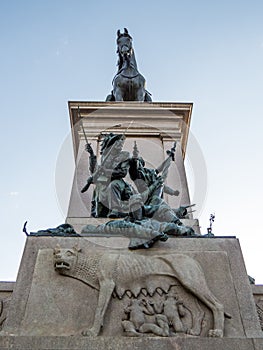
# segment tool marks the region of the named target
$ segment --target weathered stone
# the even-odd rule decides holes
[[[183,254],[192,258],[199,263],[205,274],[206,282],[216,298],[224,304],[225,312],[231,315],[231,319],[225,319],[225,327],[224,338],[243,338],[262,337],[251,290],[237,240],[233,238],[172,238],[164,244],[171,243],[164,249],[156,248],[138,253],[132,252],[128,253],[127,249],[116,250],[103,247],[90,242],[88,237],[74,238],[52,237],[28,237],[26,246],[19,273],[9,310],[9,315],[4,326],[4,333],[9,334],[39,336],[66,336],[70,335],[81,336],[81,332],[91,327],[93,322],[98,300],[98,291],[79,280],[62,276],[54,270],[53,249],[58,245],[63,248],[71,248],[76,244],[86,255],[95,251],[101,254],[110,253],[122,253],[136,256],[138,255],[147,257],[160,256],[170,254]],[[122,299],[111,298],[105,314],[104,326],[100,336],[124,338],[125,334],[122,328],[122,320],[125,316],[124,309],[130,304],[131,298],[129,293],[124,295]],[[173,289],[193,315],[198,314],[198,306],[195,306],[195,299],[179,282],[174,284]],[[204,316],[201,337],[207,337],[208,331],[213,324],[211,311],[199,301]],[[152,296],[140,296],[154,303],[166,296],[159,289],[160,294],[156,293]],[[192,337],[182,334],[182,338]]]
[[[143,350],[147,349],[156,350],[234,350],[262,350],[263,346],[263,339],[250,339],[224,338],[220,339],[202,338],[165,338],[155,337],[135,338],[103,337],[89,338],[76,336],[68,337],[63,337],[59,336],[55,337],[47,336],[0,336],[0,346],[1,350],[5,350],[9,349],[16,350],[69,350],[87,350],[85,349],[99,350],[103,349],[108,350]]]

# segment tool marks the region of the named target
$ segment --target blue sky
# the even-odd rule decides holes
[[[192,137],[201,149],[205,164],[198,166],[194,147],[189,148],[186,162],[191,192],[196,204],[203,233],[205,233],[210,213],[215,213],[214,233],[218,235],[236,235],[240,241],[248,272],[259,284],[263,284],[262,257],[263,228],[261,224],[263,191],[262,187],[263,169],[262,163],[263,137],[262,89],[263,83],[263,1],[144,1],[69,1],[65,0],[25,1],[1,0],[0,5],[0,35],[1,41],[0,60],[1,134],[0,145],[2,166],[0,189],[1,200],[0,207],[2,230],[0,237],[0,280],[15,280],[25,241],[21,231],[24,221],[28,220],[29,231],[56,226],[64,221],[72,177],[73,167],[67,100],[104,101],[111,88],[112,78],[116,71],[116,30],[127,27],[133,37],[137,62],[140,70],[147,80],[147,87],[153,96],[153,101],[194,102],[191,130]],[[205,200],[196,196],[197,188],[207,194]],[[208,180],[200,183],[201,172],[207,172]]]

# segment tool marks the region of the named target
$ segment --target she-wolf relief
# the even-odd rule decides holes
[[[203,270],[196,260],[184,254],[145,255],[127,252],[123,253],[117,252],[99,252],[93,251],[88,254],[83,252],[79,249],[65,249],[55,248],[54,253],[54,268],[60,274],[77,279],[98,291],[98,299],[92,327],[81,333],[86,336],[97,336],[102,329],[106,313],[109,309],[109,305],[113,296],[121,300],[126,296],[130,299],[123,313],[128,315],[122,324],[124,332],[130,332],[135,317],[142,317],[140,333],[150,332],[154,334],[162,330],[165,336],[182,332],[196,335],[200,334],[202,311],[194,311],[182,297],[178,299],[170,294],[171,287],[179,284],[194,298],[203,304],[212,314],[212,323],[211,327],[204,336],[215,337],[223,337],[224,327],[224,306],[213,294],[208,287]],[[142,319],[147,316],[154,319],[151,327]],[[143,311],[137,315],[132,311],[136,307],[142,307]],[[147,298],[158,294],[163,296],[163,300]],[[185,321],[191,316],[195,320],[190,323]],[[174,313],[167,313],[173,309]],[[142,301],[141,295],[145,296]],[[134,326],[136,332],[138,327]]]

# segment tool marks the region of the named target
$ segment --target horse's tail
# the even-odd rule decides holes
[[[145,96],[144,101],[147,102],[152,102],[152,97],[151,99],[152,94],[148,91],[145,89]]]

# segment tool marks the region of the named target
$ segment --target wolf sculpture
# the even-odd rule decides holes
[[[172,285],[176,285],[177,281],[210,309],[213,315],[214,328],[209,331],[208,336],[213,337],[222,337],[224,328],[224,307],[208,288],[203,270],[196,260],[184,254],[145,255],[133,253],[108,252],[102,253],[93,252],[88,255],[82,253],[80,249],[64,249],[56,248],[54,251],[54,268],[59,273],[79,280],[99,291],[98,302],[92,327],[83,333],[83,335],[92,336],[97,336],[102,328],[106,311],[113,293],[120,299],[126,294],[137,298],[142,289],[147,290],[149,295],[153,295],[157,288],[161,288],[166,294]]]

